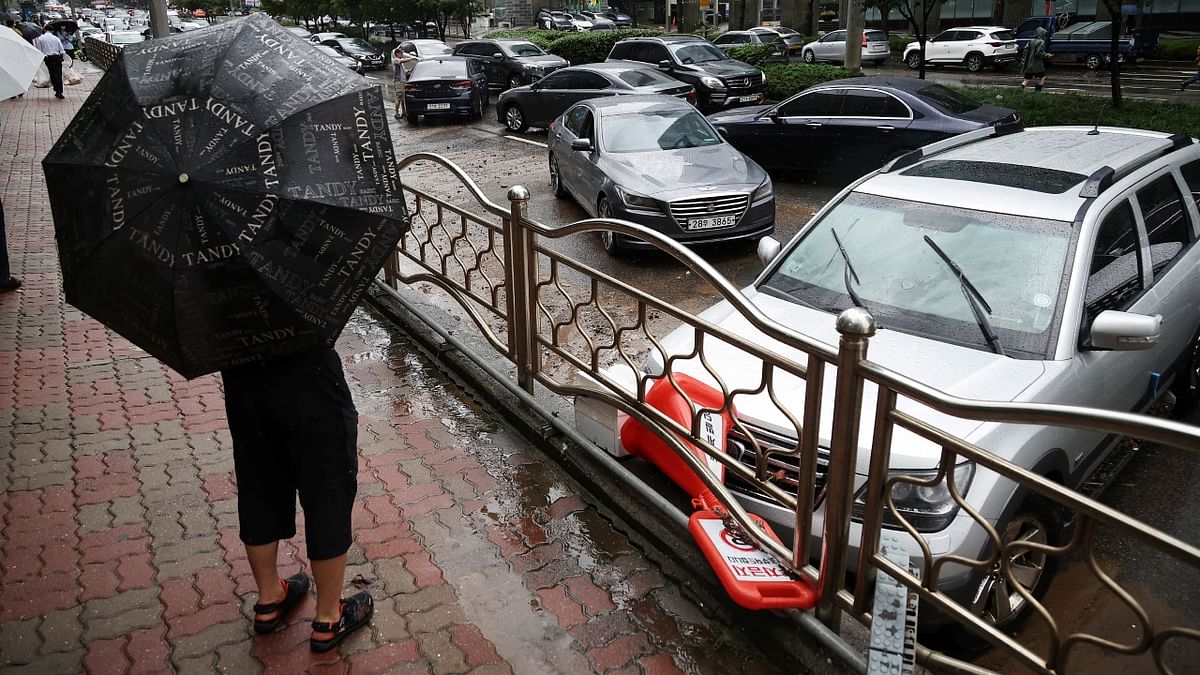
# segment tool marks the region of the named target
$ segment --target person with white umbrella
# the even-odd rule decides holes
[[[31,45],[13,30],[0,30],[0,100],[23,95],[33,80],[39,66],[43,63],[44,57],[41,51]]]

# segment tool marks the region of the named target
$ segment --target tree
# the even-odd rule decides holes
[[[445,5],[445,11],[456,20],[461,30],[463,37],[468,39],[471,37],[470,30],[471,23],[474,16],[483,12],[484,8],[483,2],[479,0],[446,0]]]
[[[908,22],[913,29],[919,43],[919,52],[920,62],[917,76],[921,79],[925,79],[925,63],[926,43],[928,39],[927,28],[930,16],[936,3],[932,0],[897,0],[893,6]]]
[[[1120,79],[1121,56],[1120,51],[1120,42],[1123,31],[1122,22],[1121,4],[1120,0],[1103,0],[1104,5],[1108,11],[1112,22],[1109,62],[1111,95],[1113,108],[1120,108],[1122,103]]]

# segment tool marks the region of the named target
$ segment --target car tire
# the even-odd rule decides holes
[[[920,66],[921,57],[919,51],[912,51],[905,58],[905,63],[910,69],[917,70]]]
[[[551,154],[549,158],[549,169],[551,186],[554,196],[558,198],[566,198],[568,194],[562,183],[560,168],[557,159]]]
[[[886,63],[887,59],[878,59],[873,62],[873,65],[877,68],[881,68]]]
[[[802,60],[807,64],[812,64],[816,62],[815,53],[811,50],[806,50],[802,52]]]
[[[414,113],[406,113],[406,119],[409,125],[416,125],[418,122],[418,114]]]
[[[510,89],[518,87],[523,85],[524,83],[520,75],[514,73],[510,75],[507,79],[507,88]]]
[[[1104,63],[1104,56],[1094,53],[1086,56],[1083,62],[1086,69],[1094,71],[1101,69]]]
[[[968,54],[964,60],[964,65],[969,72],[976,73],[983,69],[984,63],[983,55],[976,53],[971,54]]]
[[[517,103],[510,103],[505,107],[504,114],[505,127],[510,131],[518,133],[524,133],[529,127],[524,115],[523,110]]]
[[[1173,413],[1177,417],[1192,411],[1200,404],[1200,332],[1198,332],[1191,345],[1190,352],[1184,355],[1181,367],[1176,376],[1173,389],[1176,399],[1175,407]]]
[[[607,230],[600,233],[600,239],[603,248],[608,255],[614,257],[619,257],[625,251],[618,234]],[[597,217],[604,219],[612,219],[611,207],[607,198],[605,195],[600,195],[597,202]]]

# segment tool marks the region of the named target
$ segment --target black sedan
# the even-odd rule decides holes
[[[1020,115],[1012,109],[982,105],[940,85],[916,78],[879,76],[841,79],[816,85],[775,105],[750,107],[710,114],[709,121],[737,148],[767,169],[808,173],[843,178],[860,176],[911,150],[954,135],[989,126],[1021,128]]]
[[[487,105],[488,90],[486,77],[482,69],[472,61],[452,56],[416,62],[404,86],[406,120],[411,124],[417,123],[419,117],[465,115],[476,119],[481,117],[483,108]]]
[[[343,37],[324,40],[320,44],[330,47],[342,55],[352,58],[356,61],[363,70],[376,70],[385,68],[389,65],[383,52],[362,38],[354,38]]]
[[[514,132],[522,132],[531,127],[545,127],[576,102],[595,97],[636,94],[660,94],[681,98],[693,103],[697,100],[694,88],[649,66],[626,63],[595,63],[559,70],[530,85],[510,89],[500,95],[496,108],[498,121]]]

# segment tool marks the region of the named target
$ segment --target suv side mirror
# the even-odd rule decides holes
[[[663,70],[668,70],[668,71],[672,69],[673,65],[670,60],[662,60],[658,62],[658,67]]]
[[[769,265],[778,255],[781,249],[781,243],[777,240],[770,236],[766,236],[759,240],[757,247],[757,257],[764,266]]]
[[[571,148],[575,151],[593,151],[593,146],[590,138],[577,138],[571,141]]]
[[[1161,332],[1162,315],[1149,316],[1135,313],[1112,310],[1104,310],[1093,320],[1088,338],[1088,345],[1091,349],[1121,351],[1145,350],[1156,346]]]
[[[492,54],[492,59],[502,60],[504,57],[503,53],[499,52],[497,52]]]

